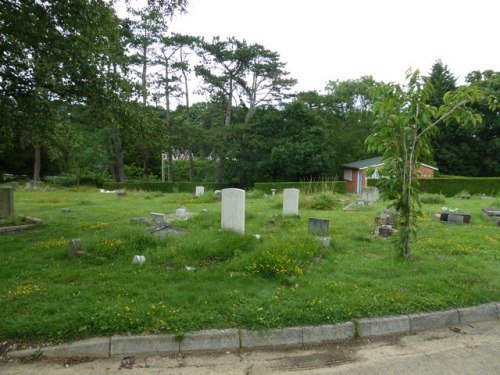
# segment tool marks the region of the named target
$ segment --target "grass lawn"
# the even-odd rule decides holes
[[[343,211],[340,207],[327,211],[307,209],[315,206],[301,195],[300,218],[281,216],[281,195],[264,199],[261,193],[246,193],[246,232],[244,236],[220,229],[220,204],[210,191],[198,200],[187,194],[130,192],[120,200],[113,194],[104,194],[92,188],[46,191],[15,191],[16,215],[40,218],[45,223],[22,233],[0,235],[0,339],[35,341],[65,341],[93,336],[134,333],[174,333],[180,335],[188,331],[212,328],[242,327],[256,329],[335,323],[357,318],[436,310],[500,300],[500,227],[482,216],[481,208],[500,205],[500,199],[489,201],[474,197],[468,201],[449,197],[444,204],[424,206],[425,217],[420,221],[418,241],[414,244],[412,261],[405,261],[396,254],[392,241],[371,236],[375,228],[374,217],[383,211],[388,202],[378,202],[371,207],[356,211]],[[150,212],[174,213],[182,205],[195,214],[190,220],[174,222],[173,226],[189,230],[188,234],[158,238],[147,232],[148,225],[130,224],[131,217],[149,217]],[[431,212],[440,210],[443,205],[472,213],[472,225],[452,225],[441,223],[432,217]],[[307,234],[308,217],[328,218],[330,222],[331,247],[325,247]],[[79,237],[87,257],[68,258],[68,242]],[[133,255],[145,255],[146,263],[142,265],[132,264]]]

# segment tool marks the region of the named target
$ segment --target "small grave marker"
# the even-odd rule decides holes
[[[327,219],[313,218],[309,218],[308,225],[308,232],[312,234],[327,234],[329,230],[329,220]]]
[[[221,193],[222,197],[221,217],[221,229],[229,229],[243,234],[245,230],[245,191],[240,189],[232,188],[223,189]]]
[[[271,189],[272,197],[275,197],[276,193],[276,189]]]
[[[204,186],[196,186],[195,191],[195,196],[198,197],[204,194]]]
[[[175,216],[179,218],[185,218],[186,216],[186,208],[182,207],[177,209],[176,208]]]
[[[283,192],[283,215],[298,215],[299,213],[299,190],[294,188],[289,188],[291,189],[284,189]]]
[[[151,220],[157,223],[164,223],[165,221],[165,214],[159,213],[152,213],[154,212],[150,213],[151,217]]]
[[[78,239],[74,239],[70,240],[69,244],[68,255],[70,257],[76,257],[80,251],[81,249],[81,241],[78,237]]]

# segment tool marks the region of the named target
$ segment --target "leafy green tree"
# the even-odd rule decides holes
[[[444,95],[442,105],[438,108],[429,104],[433,89],[428,79],[420,76],[418,70],[414,72],[408,71],[407,76],[408,84],[404,87],[394,84],[385,84],[375,89],[373,93],[375,100],[373,107],[375,128],[373,133],[366,140],[369,149],[383,154],[385,164],[384,169],[388,178],[382,180],[384,192],[393,202],[394,207],[399,211],[399,233],[396,245],[398,249],[405,258],[409,258],[411,254],[411,246],[417,234],[416,222],[420,212],[420,203],[418,197],[418,187],[417,174],[419,162],[431,152],[431,140],[436,135],[438,124],[451,119],[459,120],[464,123],[470,122],[474,124],[481,120],[481,116],[473,113],[471,109],[466,107],[469,103],[478,101],[483,96],[480,90],[475,87],[461,87]]]

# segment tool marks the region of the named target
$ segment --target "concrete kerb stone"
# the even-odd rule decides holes
[[[497,307],[498,303],[490,303],[471,307],[458,309],[459,314],[460,322],[465,324],[470,323],[481,321],[497,319],[499,318],[498,309]]]
[[[355,326],[353,322],[344,323],[335,325],[307,326],[303,327],[303,344],[316,344],[336,341],[348,339],[353,339],[355,336]]]
[[[124,355],[153,353],[176,352],[180,350],[179,340],[176,339],[175,335],[139,335],[137,336],[112,336],[111,339],[110,352],[111,356],[116,355]]]
[[[450,326],[461,323],[465,324],[488,320],[500,319],[500,301],[473,307],[453,309],[453,310],[365,319],[334,325],[295,327],[255,332],[255,331],[231,329],[221,330],[208,330],[189,333],[181,339],[173,335],[114,336],[106,338],[93,338],[69,344],[8,352],[7,357],[23,357],[38,356],[60,358],[69,357],[108,358],[115,355],[122,355],[168,353],[175,353],[181,351],[207,351],[249,349],[283,346],[301,346],[305,344],[311,344],[337,341],[357,337],[381,336],[393,334],[408,334],[415,331]]]
[[[57,358],[79,357],[98,358],[110,358],[110,337],[106,338],[96,338],[79,341],[74,343],[58,345],[53,347],[40,347],[36,349],[29,349],[16,351],[7,353],[7,357],[20,357],[39,356]]]
[[[302,327],[292,327],[290,328],[261,331],[257,331],[241,330],[240,332],[241,348],[247,349],[256,348],[260,348],[282,346],[292,346],[303,345],[303,332]]]
[[[356,324],[357,326],[357,335],[361,337],[380,336],[392,334],[401,334],[410,333],[410,318],[406,315],[401,316],[394,316],[365,319],[359,319]]]
[[[180,341],[180,351],[193,351],[200,350],[198,351],[211,350],[215,351],[230,350],[236,350],[240,349],[240,338],[238,329],[226,329],[222,330],[207,330],[194,332],[186,334]]]
[[[410,326],[411,333],[419,331],[435,328],[440,328],[444,327],[451,326],[460,322],[459,313],[457,309],[452,310],[424,313],[409,314]]]

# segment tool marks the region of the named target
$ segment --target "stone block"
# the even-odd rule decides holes
[[[443,311],[424,313],[409,314],[411,332],[414,332],[429,329],[451,326],[455,324],[459,324],[459,317],[458,310],[454,309],[453,310]]]
[[[179,351],[180,346],[174,335],[141,335],[137,336],[112,336],[110,346],[110,355],[130,355],[148,353],[174,353]]]
[[[303,327],[303,340],[304,344],[316,344],[325,342],[329,342],[347,339],[353,339],[355,336],[355,325],[351,322],[334,325],[310,326]]]
[[[370,203],[373,202],[378,201],[380,198],[379,189],[376,187],[365,187],[362,192],[361,194],[361,198],[362,200]]]
[[[464,324],[468,323],[472,323],[482,321],[498,319],[499,316],[497,307],[497,303],[491,303],[487,304],[484,304],[472,307],[464,308],[459,308],[458,311],[460,319],[460,323]]]
[[[8,219],[14,216],[14,188],[0,188],[0,219]]]
[[[357,324],[358,326],[358,333],[360,337],[379,336],[394,334],[402,334],[410,332],[410,322],[409,317],[404,315],[405,316],[395,316],[375,318],[365,319],[360,319]]]
[[[186,334],[180,342],[180,351],[211,351],[234,350],[238,350],[240,347],[239,331],[236,329],[226,329],[224,330],[205,330]]]
[[[151,217],[151,220],[157,223],[164,223],[165,221],[165,216],[167,215],[160,213],[156,213],[152,212],[150,213]]]
[[[291,328],[287,328],[280,330],[269,330],[256,332],[256,331],[241,330],[240,336],[241,338],[241,348],[258,348],[294,345],[303,345],[303,335],[301,327],[293,327]]]

